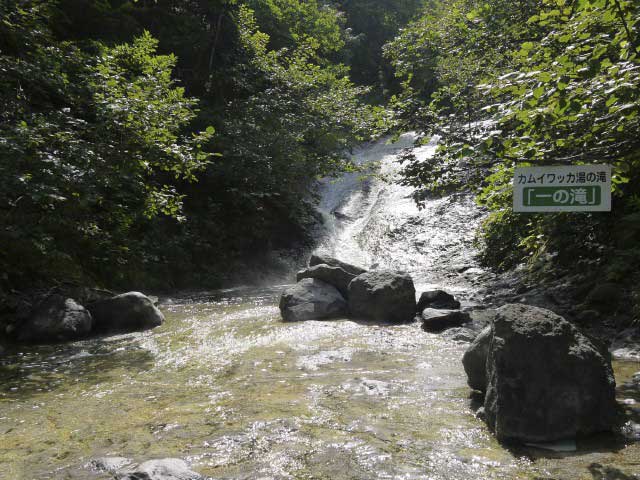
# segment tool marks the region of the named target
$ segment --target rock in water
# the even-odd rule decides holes
[[[304,278],[294,286],[284,291],[280,299],[279,308],[284,321],[318,320],[345,316],[347,313],[347,304],[344,298],[334,286],[315,278]]]
[[[125,332],[142,330],[155,327],[161,325],[164,321],[164,317],[162,313],[147,296],[139,292],[130,292],[118,295],[111,298],[92,303],[87,307],[94,319],[94,331],[103,333],[112,332]]]
[[[462,361],[465,371],[468,377],[468,385],[475,390],[485,392],[487,384],[486,365],[492,333],[492,327],[488,326],[479,334],[471,344],[463,356]]]
[[[189,469],[188,465],[182,460],[178,459],[168,458],[169,459],[153,460],[147,461],[123,475],[118,477],[119,480],[201,480],[204,478],[201,475]]]
[[[52,294],[37,306],[27,319],[19,325],[18,340],[24,342],[51,342],[77,339],[85,336],[91,331],[93,322],[91,314],[83,306],[78,304],[74,299],[57,294]]]
[[[461,305],[452,295],[442,290],[430,290],[422,293],[418,301],[417,310],[418,312],[422,312],[425,308],[444,309],[459,309]]]
[[[356,276],[366,272],[366,270],[360,267],[349,264],[341,261],[335,258],[320,252],[316,252],[311,255],[309,262],[309,268],[317,265],[324,264],[331,266],[338,267],[342,268],[346,272]]]
[[[449,328],[459,327],[471,321],[469,314],[458,310],[444,310],[429,308],[425,308],[422,313],[422,329],[429,332],[440,332]]]
[[[343,296],[343,297],[347,298],[349,284],[355,277],[355,275],[349,273],[340,267],[336,267],[325,264],[319,264],[300,271],[297,273],[296,280],[299,281],[305,278],[315,278],[331,285],[338,289]]]
[[[412,279],[407,273],[388,271],[371,271],[360,275],[353,279],[349,285],[348,290],[349,309],[353,317],[384,322],[401,323],[413,321],[416,309],[415,290]]]
[[[499,440],[514,440],[526,442],[548,442],[612,429],[616,419],[615,382],[608,354],[600,350],[584,335],[562,317],[550,311],[532,306],[510,304],[499,308],[493,324],[487,362],[487,389],[484,405],[487,423]]]

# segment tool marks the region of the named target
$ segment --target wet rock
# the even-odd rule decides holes
[[[140,465],[119,469],[115,473],[116,480],[203,480],[204,477],[190,469],[186,462],[180,459],[168,458],[166,459],[152,460],[144,462]]]
[[[468,378],[467,382],[472,389],[484,392],[487,386],[486,365],[492,333],[492,329],[489,325],[476,337],[463,356],[462,361],[464,368]]]
[[[89,462],[89,468],[100,472],[115,473],[119,470],[131,464],[133,460],[123,457],[102,457],[94,459]]]
[[[445,330],[441,336],[448,338],[455,341],[465,342],[472,343],[479,333],[475,331],[468,328],[460,327],[456,327]]]
[[[488,424],[500,441],[513,440],[527,442],[548,442],[612,429],[616,419],[615,382],[609,357],[571,324],[557,314],[541,308],[525,305],[508,304],[498,309],[492,328],[487,363],[487,389],[484,405]]]
[[[92,303],[87,306],[94,320],[94,330],[101,333],[114,332],[125,332],[142,330],[155,327],[161,325],[164,321],[164,317],[162,313],[147,296],[139,292],[128,292],[107,299]]]
[[[19,324],[19,330],[17,334],[17,339],[22,342],[52,342],[76,339],[86,336],[92,330],[92,316],[84,307],[71,298],[67,298],[58,294],[52,294],[43,300],[24,321]]]
[[[339,317],[347,315],[347,304],[341,293],[333,286],[320,280],[313,278],[304,278],[300,282],[284,291],[281,296],[279,306],[282,317],[284,321],[318,320]]]
[[[640,477],[631,473],[626,473],[622,471],[617,468],[611,466],[607,466],[597,463],[592,463],[588,468],[593,480],[640,480]]]
[[[348,290],[349,309],[354,317],[364,319],[384,322],[401,323],[413,321],[416,310],[415,289],[411,276],[403,272],[386,271],[381,270],[364,273],[353,279],[349,285]]]
[[[449,310],[441,309],[427,308],[422,311],[422,329],[429,332],[440,332],[449,328],[458,327],[470,322],[471,319],[468,313],[457,310]]]
[[[575,323],[581,326],[588,326],[596,324],[600,318],[600,314],[595,310],[583,310],[578,313],[575,317]]]
[[[316,265],[324,264],[335,267],[339,267],[348,273],[356,276],[366,272],[366,270],[360,267],[352,265],[320,252],[316,252],[311,255],[309,262],[309,267],[312,267]]]
[[[343,296],[343,297],[347,298],[348,290],[348,286],[351,281],[357,275],[350,274],[340,267],[336,267],[325,264],[318,264],[298,272],[296,276],[296,281],[299,281],[305,278],[315,278],[331,285],[338,289]]]
[[[454,296],[442,290],[430,290],[422,293],[418,301],[417,308],[417,312],[422,312],[425,308],[442,309],[450,309],[454,310],[460,308],[460,302],[455,299]]]

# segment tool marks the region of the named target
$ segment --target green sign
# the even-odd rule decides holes
[[[530,187],[524,188],[523,195],[524,206],[528,207],[581,206],[592,206],[601,204],[602,193],[600,186],[585,186],[583,187]]]

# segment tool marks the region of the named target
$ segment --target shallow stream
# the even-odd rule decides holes
[[[614,475],[640,472],[640,444],[601,437],[578,443],[578,452],[561,454],[532,449],[508,449],[498,444],[470,408],[469,391],[460,360],[467,344],[421,331],[419,324],[391,326],[340,320],[286,324],[280,320],[277,303],[283,285],[240,288],[163,299],[164,325],[151,331],[82,341],[63,345],[20,348],[0,357],[0,479],[106,479],[112,477],[86,468],[92,457],[123,456],[139,461],[155,458],[180,457],[205,476],[218,479],[558,479],[628,478]],[[454,292],[468,308],[482,302],[477,290],[488,275],[473,263],[472,232],[482,215],[465,196],[432,200],[423,211],[415,209],[408,189],[376,179],[362,181],[354,175],[325,185],[321,207],[328,221],[322,246],[345,260],[369,266],[374,263],[411,271],[419,291],[438,284]],[[356,153],[362,162],[380,162],[382,173],[393,176],[395,156],[414,139],[406,134],[395,144],[377,143]],[[615,363],[617,381],[622,386],[640,367],[639,363]],[[637,390],[620,388],[620,397],[640,402]],[[435,147],[427,145],[417,153],[427,156]]]

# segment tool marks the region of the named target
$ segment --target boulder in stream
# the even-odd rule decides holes
[[[452,327],[459,327],[472,321],[468,313],[457,310],[450,310],[429,308],[425,308],[421,313],[423,330],[430,332],[440,332]]]
[[[430,290],[422,293],[418,301],[417,310],[418,312],[422,312],[425,308],[442,309],[459,309],[461,305],[460,302],[455,299],[454,296],[442,290]]]
[[[318,264],[298,272],[296,276],[296,280],[299,281],[305,278],[315,278],[331,285],[338,289],[343,296],[343,297],[347,298],[348,292],[348,286],[351,281],[356,275],[351,274],[340,267],[327,265],[328,264]]]
[[[317,265],[324,264],[335,267],[339,267],[348,273],[355,276],[359,275],[366,272],[366,270],[360,267],[353,265],[347,263],[339,260],[327,254],[320,252],[314,252],[311,256],[309,262],[309,268]]]
[[[93,460],[89,465],[93,470],[106,472],[112,475],[118,480],[204,480],[203,476],[191,470],[186,462],[180,459],[174,458],[169,458],[146,461],[140,464],[133,464],[131,460],[123,457],[104,457]]]
[[[468,378],[468,384],[472,389],[485,392],[487,384],[486,369],[486,365],[492,333],[492,326],[487,326],[482,331],[473,341],[463,356],[462,361],[464,368]]]
[[[491,328],[491,337],[486,361],[487,386],[484,404],[487,423],[500,441],[514,440],[524,442],[549,442],[613,429],[616,420],[615,381],[608,353],[599,347],[564,318],[548,310],[521,304],[509,304],[498,309]]]
[[[59,294],[52,294],[45,298],[18,327],[17,340],[23,342],[56,342],[77,339],[88,335],[92,328],[93,321],[90,312],[73,299]]]
[[[348,289],[349,310],[354,317],[382,322],[401,323],[410,322],[414,320],[416,308],[415,289],[411,276],[403,272],[377,270],[360,274],[350,282]]]
[[[128,292],[89,304],[87,307],[94,319],[94,330],[99,333],[118,332],[125,332],[143,330],[161,325],[165,321],[162,313],[147,296],[139,292]]]
[[[285,290],[281,296],[279,306],[282,317],[284,321],[318,320],[346,316],[347,312],[347,304],[341,293],[333,286],[321,280],[314,278],[304,278],[295,285]]]

